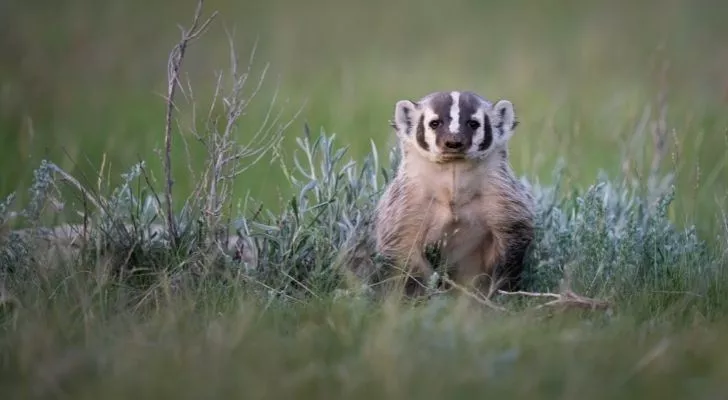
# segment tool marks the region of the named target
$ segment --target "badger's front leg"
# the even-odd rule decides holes
[[[524,268],[525,258],[528,249],[534,238],[534,230],[532,222],[528,220],[517,220],[505,225],[501,231],[496,233],[494,243],[493,250],[487,262],[486,268],[491,269],[494,282],[494,289],[498,289],[508,291],[517,291],[522,289],[522,276]]]
[[[415,240],[409,235],[404,232],[400,235],[391,235],[387,237],[390,240],[382,240],[379,244],[378,252],[386,258],[392,269],[394,281],[398,283],[403,284],[406,295],[416,295],[424,293],[426,287],[431,277],[434,273],[434,269],[425,256],[423,245],[420,240]]]
[[[489,255],[494,251],[495,242],[492,234],[488,232],[479,243],[453,265],[449,268],[452,272],[452,279],[458,285],[468,290],[475,291],[487,295],[492,272],[487,263]]]
[[[515,291],[520,290],[522,275],[526,252],[533,239],[533,228],[528,222],[511,224],[506,231],[492,231],[487,233],[479,246],[469,253],[458,262],[454,269],[454,281],[467,289],[479,292],[483,295],[488,296],[498,290]]]
[[[414,294],[424,291],[424,287],[434,272],[433,267],[425,256],[425,240],[429,227],[428,220],[419,208],[414,205],[410,198],[406,196],[407,192],[396,182],[386,190],[376,210],[376,250],[393,268],[397,275],[404,279],[407,293]]]

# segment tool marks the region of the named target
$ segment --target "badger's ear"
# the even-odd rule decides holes
[[[405,136],[409,135],[412,130],[414,123],[414,117],[416,109],[416,104],[409,100],[401,100],[396,102],[394,113],[394,119],[391,123],[391,126],[396,129],[397,133]]]
[[[504,99],[498,101],[493,107],[493,129],[495,138],[499,143],[507,142],[512,136],[515,129],[518,124],[515,113],[514,106],[510,101]]]

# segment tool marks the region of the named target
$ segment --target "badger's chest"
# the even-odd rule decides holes
[[[437,244],[449,262],[454,262],[465,257],[475,249],[482,246],[488,235],[485,207],[483,192],[477,187],[465,187],[453,185],[441,185],[438,189],[430,191],[429,201],[430,205],[423,213],[427,213],[424,220],[428,221],[426,229],[425,245]]]

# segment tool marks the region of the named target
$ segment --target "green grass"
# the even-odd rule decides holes
[[[244,144],[262,123],[271,98],[283,109],[282,123],[304,108],[284,134],[281,145],[233,181],[219,221],[202,212],[200,203],[186,203],[209,159],[187,129],[175,134],[173,151],[175,216],[183,229],[179,246],[170,250],[164,238],[146,239],[138,229],[166,218],[153,199],[163,191],[162,149],[168,52],[179,38],[176,24],[188,25],[196,2],[134,1],[110,4],[76,0],[61,5],[6,2],[0,7],[0,83],[0,194],[17,193],[13,205],[0,208],[0,392],[7,398],[372,398],[480,398],[486,396],[569,398],[719,397],[726,391],[728,312],[726,185],[728,174],[727,54],[724,48],[726,6],[718,1],[562,2],[542,5],[528,2],[342,2],[319,0],[302,5],[290,0],[259,2],[208,1],[204,10],[221,12],[208,33],[191,45],[182,70],[194,89],[195,121],[190,103],[178,95],[180,122],[206,133],[205,117],[215,85],[215,71],[228,69],[228,43],[223,26],[233,31],[242,69],[258,37],[247,96],[269,61],[262,89],[241,120],[234,139]],[[611,301],[610,310],[554,312],[533,310],[543,300],[497,296],[504,313],[458,296],[439,295],[421,303],[371,299],[365,287],[349,286],[341,269],[353,245],[369,234],[370,211],[391,170],[388,152],[394,138],[388,126],[396,100],[447,88],[466,88],[514,102],[521,123],[510,147],[516,172],[532,183],[540,205],[538,238],[528,258],[528,290],[557,292],[563,280],[578,294]],[[8,232],[10,227],[43,225],[58,221],[84,222],[77,212],[89,209],[86,222],[104,227],[74,259],[42,249]],[[253,269],[215,251],[209,241],[227,218],[254,238],[260,264]],[[61,181],[57,168],[68,172],[109,202],[107,210],[91,207],[73,186]],[[665,147],[652,143],[654,123],[665,123]],[[649,171],[655,150],[665,150],[657,171]],[[63,200],[64,211],[48,209],[48,199]],[[219,102],[213,115],[224,115]]]
[[[143,313],[129,310],[126,299],[113,293],[104,299],[77,298],[78,288],[65,287],[51,303],[35,304],[36,310],[25,312],[13,332],[7,333],[3,343],[4,363],[13,367],[3,369],[2,382],[7,398],[26,398],[31,395],[58,398],[282,398],[443,398],[475,398],[492,395],[521,396],[531,398],[633,398],[658,397],[679,398],[720,396],[725,390],[725,322],[706,321],[698,313],[679,322],[665,315],[645,320],[628,316],[538,319],[526,313],[507,317],[437,301],[416,309],[402,306],[373,307],[351,301],[313,301],[304,305],[267,305],[236,290],[208,290],[174,299],[171,306],[165,302]],[[69,310],[68,303],[79,304]]]

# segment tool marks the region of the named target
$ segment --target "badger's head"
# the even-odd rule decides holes
[[[404,145],[412,147],[431,161],[440,162],[467,159],[473,160],[484,159],[496,149],[505,146],[512,135],[517,123],[512,103],[507,100],[499,100],[494,105],[473,92],[451,91],[453,92],[434,92],[417,101],[401,100],[396,103],[392,124]]]

